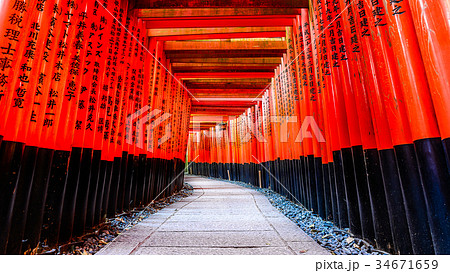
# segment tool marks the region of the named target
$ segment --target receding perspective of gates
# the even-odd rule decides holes
[[[42,244],[56,246],[84,234],[118,213],[147,205],[159,196],[168,196],[183,187],[185,169],[192,174],[248,183],[258,187],[269,188],[301,204],[321,217],[393,254],[450,254],[450,55],[450,3],[446,0],[269,0],[167,1],[145,0],[0,0],[0,254],[22,254]]]

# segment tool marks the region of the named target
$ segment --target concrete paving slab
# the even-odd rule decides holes
[[[208,232],[158,232],[145,241],[141,246],[168,246],[172,247],[176,246],[197,247],[254,247],[277,246],[284,247],[287,245],[280,238],[276,232],[272,230],[266,231],[246,231]]]
[[[251,222],[243,221],[236,221],[232,222],[228,221],[216,222],[207,222],[203,221],[189,222],[179,222],[169,221],[162,225],[159,231],[225,231],[249,231],[247,230],[256,231],[263,231],[272,230],[269,224],[265,221],[249,221]]]
[[[331,255],[331,253],[327,250],[326,249],[321,247],[318,243],[314,242],[289,242],[288,245],[294,250],[295,254],[300,255]]]
[[[146,240],[145,239],[152,233],[137,233],[129,232],[127,231],[116,238],[114,242],[117,243],[128,243],[126,244],[136,243],[135,246],[139,243]]]
[[[293,255],[293,252],[288,249],[284,247],[263,247],[245,248],[247,247],[239,248],[207,248],[185,247],[140,247],[137,251],[132,254],[137,255]]]
[[[267,198],[261,193],[230,183],[197,177],[189,176],[185,180],[194,187],[194,194],[161,210],[122,234],[98,253],[102,255],[111,254],[122,255],[127,254],[140,255],[278,255],[329,254],[329,252],[317,244],[304,232],[272,206]]]
[[[283,217],[271,217],[266,219],[275,227],[275,229],[285,228],[298,229],[298,226],[293,222],[289,219],[283,215]]]
[[[119,242],[113,241],[104,248],[99,251],[96,255],[128,255],[138,246],[139,242]]]
[[[181,210],[176,214],[185,215],[202,215],[206,214],[213,215],[245,215],[259,213],[259,210],[255,209],[231,209],[227,210],[219,209],[195,209],[185,208]]]
[[[182,214],[176,214],[167,221],[193,222],[200,222],[205,221],[212,222],[235,221],[263,221],[265,218],[261,215],[260,214],[256,215],[214,215],[210,214],[200,215],[197,217],[193,217],[192,215]]]
[[[208,210],[208,209],[215,210],[217,209],[224,210],[222,209],[242,211],[240,210],[243,208],[247,210],[258,210],[254,207],[254,203],[248,202],[241,202],[237,201],[233,204],[230,204],[224,205],[220,203],[208,202],[197,202],[189,204],[182,208],[187,209],[199,209]],[[240,204],[241,208],[237,208],[236,209],[235,204]]]
[[[315,242],[312,238],[305,233],[305,232],[298,228],[297,229],[285,228],[278,228],[277,231],[279,232],[280,236],[284,241],[289,242]]]

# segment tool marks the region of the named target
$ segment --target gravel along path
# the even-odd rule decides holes
[[[289,200],[285,197],[268,189],[264,189],[258,188],[246,183],[224,180],[221,181],[239,185],[243,187],[250,188],[264,194],[268,198],[272,205],[297,225],[318,243],[323,247],[329,250],[332,254],[339,255],[389,255],[389,253],[379,250],[369,243],[359,238],[353,236],[348,229],[341,229],[336,226],[332,222],[323,220],[322,218],[308,210],[303,206]]]
[[[193,187],[185,182],[182,190],[168,197],[160,199],[141,209],[136,209],[116,216],[115,218],[109,219],[104,223],[100,225],[92,232],[80,237],[72,239],[69,243],[53,248],[43,245],[26,254],[62,255],[93,255],[121,234],[162,209],[193,194]]]

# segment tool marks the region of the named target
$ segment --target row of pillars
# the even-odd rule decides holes
[[[189,162],[194,162],[191,173],[233,180],[239,180],[263,187],[268,187],[299,202],[325,219],[333,221],[342,228],[349,228],[353,234],[376,244],[381,249],[398,254],[450,254],[450,69],[442,61],[450,59],[450,28],[448,15],[450,8],[446,0],[360,1],[333,0],[329,1],[312,0],[309,10],[304,9],[294,21],[294,27],[286,32],[287,51],[275,73],[275,77],[253,107],[240,116],[210,129],[191,133]]]
[[[190,113],[190,99],[183,87],[171,76],[170,65],[163,55],[163,44],[149,43],[144,24],[128,7],[128,0],[104,0],[100,1],[82,0],[14,0],[0,2],[0,254],[22,254],[42,246],[54,247],[86,233],[118,214],[136,208],[143,208],[156,199],[166,197],[182,188],[184,164]]]

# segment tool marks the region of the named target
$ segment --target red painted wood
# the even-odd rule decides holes
[[[450,138],[450,70],[448,63],[450,56],[450,3],[446,0],[433,0],[429,1],[419,0],[409,0],[411,10],[411,14],[418,39],[421,55],[423,60],[437,118],[442,139]]]
[[[254,32],[250,33],[237,33],[215,34],[204,34],[182,35],[164,36],[160,37],[156,37],[157,40],[164,41],[175,41],[196,40],[219,39],[231,39],[254,38],[276,38],[283,37],[284,32]]]
[[[213,8],[174,8],[142,9],[136,9],[136,16],[140,18],[166,18],[181,17],[179,18],[188,17],[208,17],[231,16],[264,16],[271,15],[276,16],[295,15],[300,13],[300,9],[296,8],[269,8],[271,9],[254,7],[255,8],[247,8],[234,7],[230,8],[219,8],[221,9]]]
[[[176,0],[168,2],[161,1],[157,0],[140,0],[135,2],[135,8],[206,8],[222,8],[229,7],[252,8],[304,8],[308,7],[308,1],[304,0],[264,0],[254,1],[232,0],[219,0],[206,2],[202,0]]]
[[[248,78],[252,79],[259,78],[269,78],[273,77],[274,73],[272,72],[266,73],[268,72],[258,72],[248,73],[234,72],[230,73],[210,72],[199,73],[201,72],[197,73],[175,73],[175,77],[179,78],[180,79],[199,79],[206,78],[204,79],[213,78],[227,79],[229,78],[234,79],[239,78],[244,79]]]
[[[199,20],[175,20],[153,21],[148,21],[145,26],[150,29],[177,28],[190,28],[194,27],[201,28],[233,27],[263,27],[284,26],[288,26],[292,25],[292,18],[282,18],[278,19],[221,19]]]

